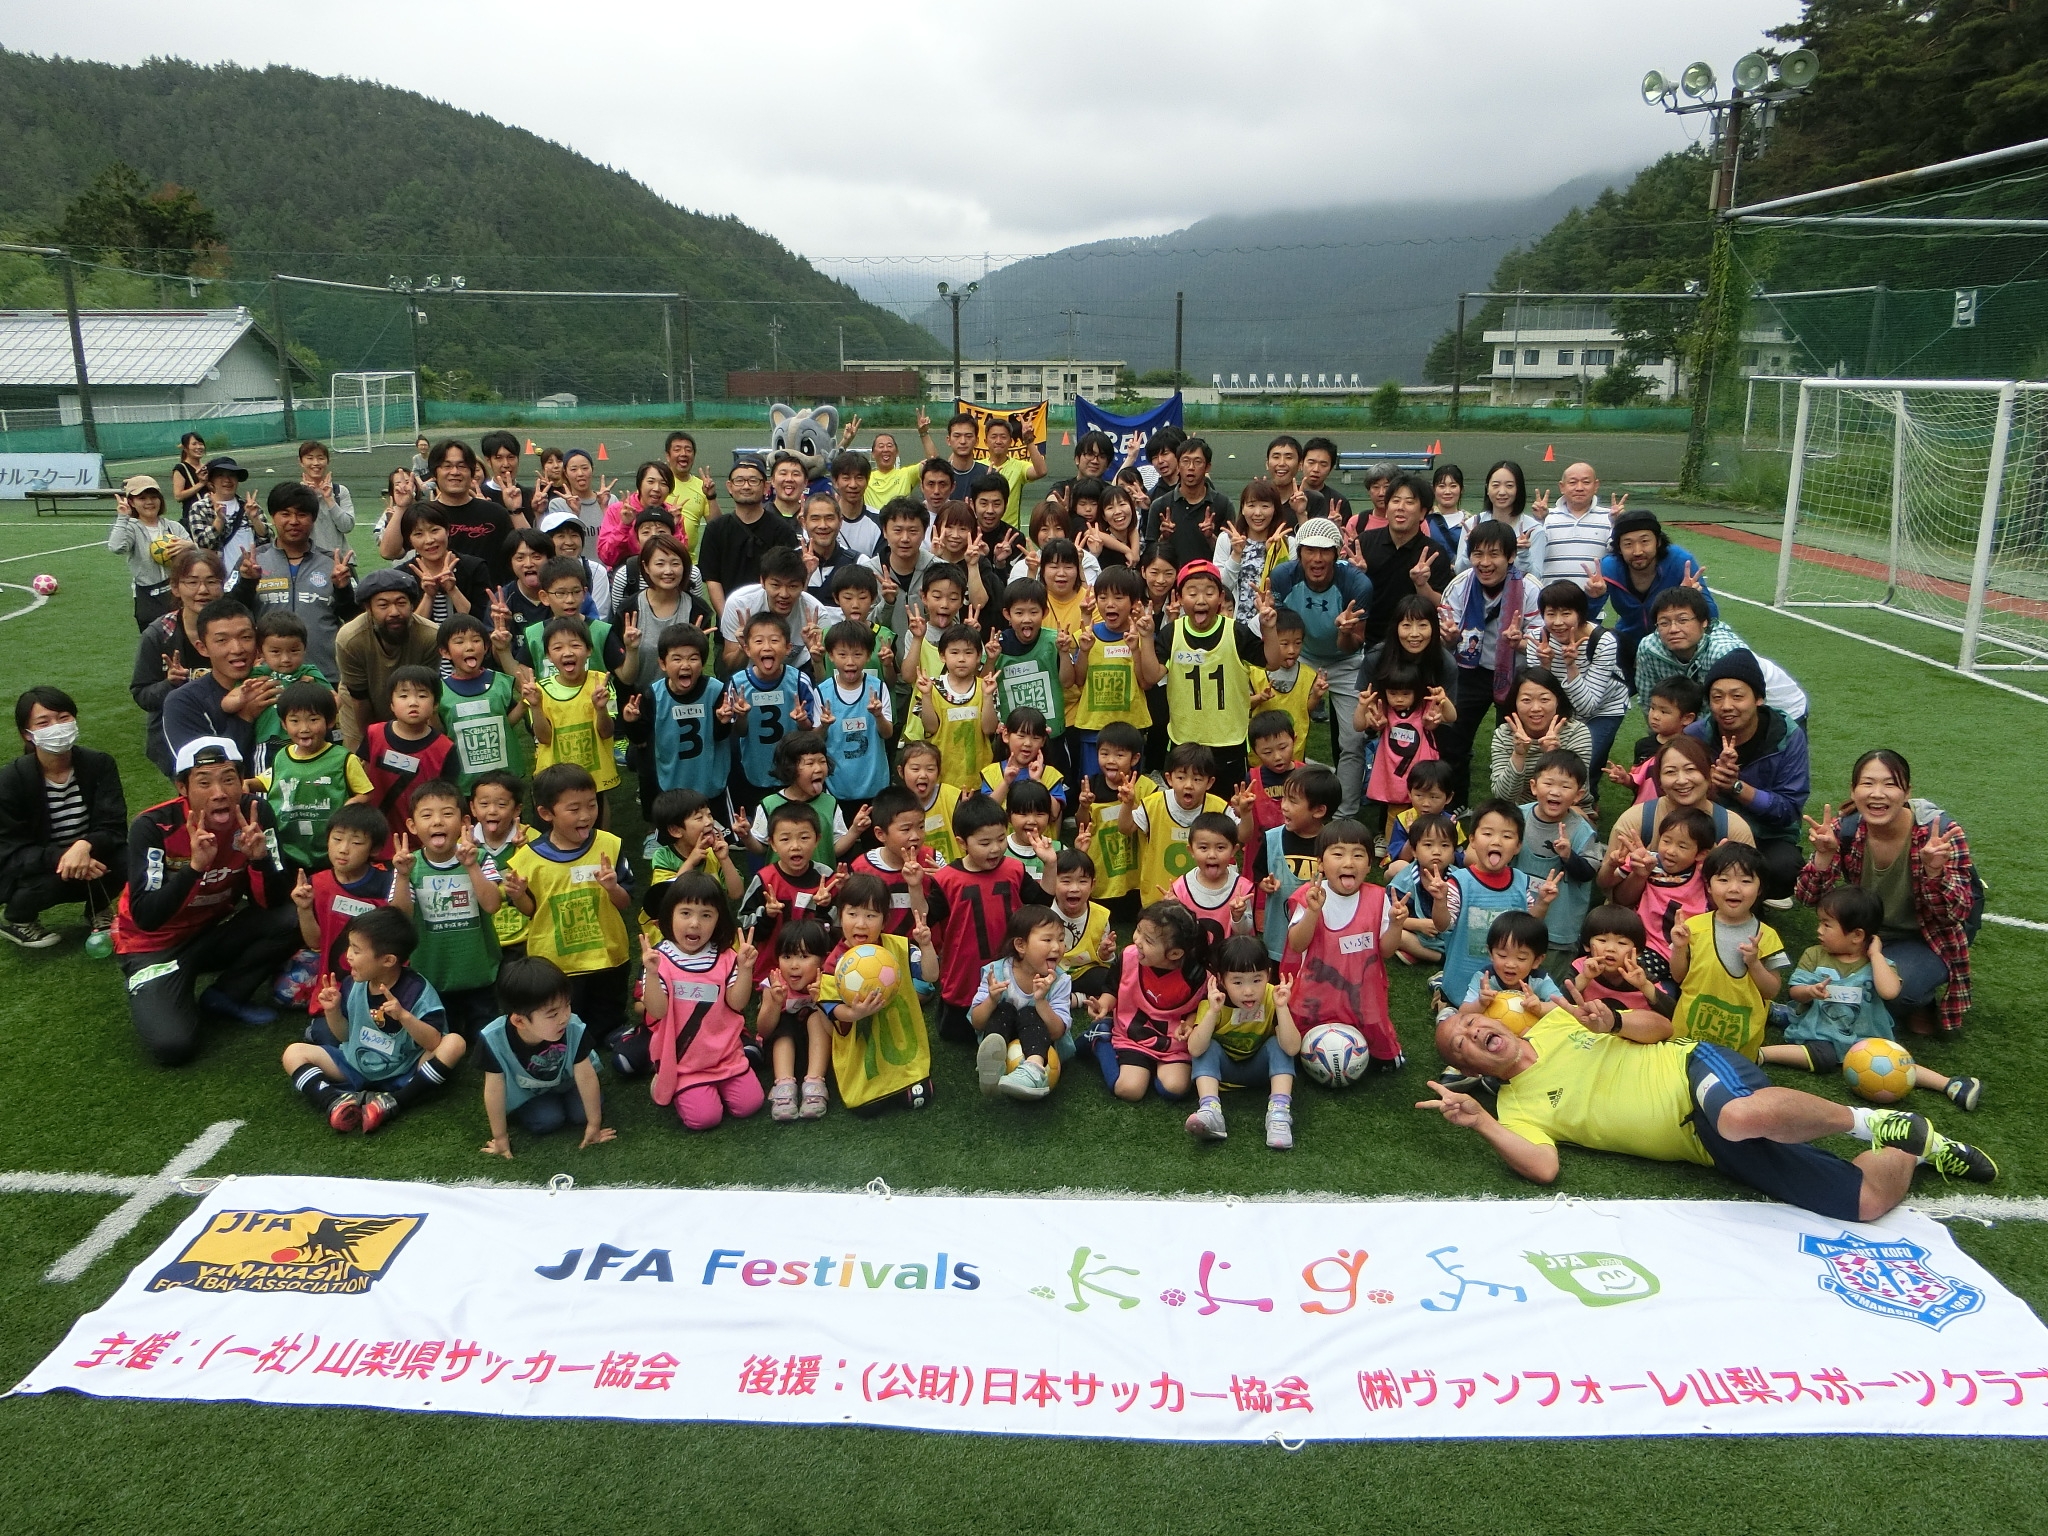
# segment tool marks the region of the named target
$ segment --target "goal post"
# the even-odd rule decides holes
[[[1801,382],[1792,439],[1774,599],[1779,609],[1863,609],[1954,634],[1953,642],[1906,640],[1905,649],[1933,660],[1952,655],[1961,672],[2048,671],[2048,384],[2008,381],[1862,380],[1815,377]]]
[[[416,375],[410,371],[341,372],[332,375],[330,401],[331,412],[329,435],[335,452],[368,452],[380,446],[410,445],[419,433],[420,418]]]

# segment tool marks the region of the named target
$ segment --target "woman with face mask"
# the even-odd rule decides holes
[[[62,935],[41,925],[40,915],[53,907],[82,902],[91,928],[86,950],[97,958],[111,953],[110,931],[127,870],[127,812],[117,763],[109,754],[78,746],[77,706],[69,695],[53,686],[36,686],[19,695],[15,708],[16,725],[23,742],[23,753],[0,769],[0,901],[5,901],[0,936],[24,948],[43,949],[60,943]]]

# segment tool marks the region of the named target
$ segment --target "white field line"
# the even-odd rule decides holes
[[[119,1241],[133,1231],[147,1213],[179,1191],[180,1181],[216,1156],[245,1121],[224,1119],[211,1125],[176,1154],[156,1174],[134,1178],[97,1174],[54,1174],[23,1171],[0,1173],[0,1193],[66,1193],[128,1196],[121,1205],[104,1217],[87,1237],[59,1259],[44,1273],[46,1282],[74,1282]]]
[[[93,548],[106,548],[104,539],[90,542],[1,558],[0,564],[39,559],[58,554]]]
[[[21,617],[38,609],[50,600],[27,584],[0,582],[0,590],[13,590],[27,593],[31,599],[27,606],[0,615],[0,623]]]

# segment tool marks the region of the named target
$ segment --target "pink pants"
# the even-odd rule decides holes
[[[746,1118],[758,1112],[765,1102],[765,1093],[752,1070],[744,1070],[730,1077],[715,1082],[700,1084],[680,1090],[674,1097],[675,1108],[685,1128],[693,1131],[706,1130],[717,1126],[727,1113],[736,1118]]]

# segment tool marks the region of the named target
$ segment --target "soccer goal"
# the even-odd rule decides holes
[[[2048,384],[2001,381],[1902,381],[1810,378],[1800,384],[1774,599],[1780,609],[1869,609],[1955,633],[1961,645],[1938,644],[1963,672],[2048,671]]]
[[[335,373],[332,377],[330,439],[335,452],[368,452],[379,446],[410,445],[419,433],[417,376],[409,371]]]

